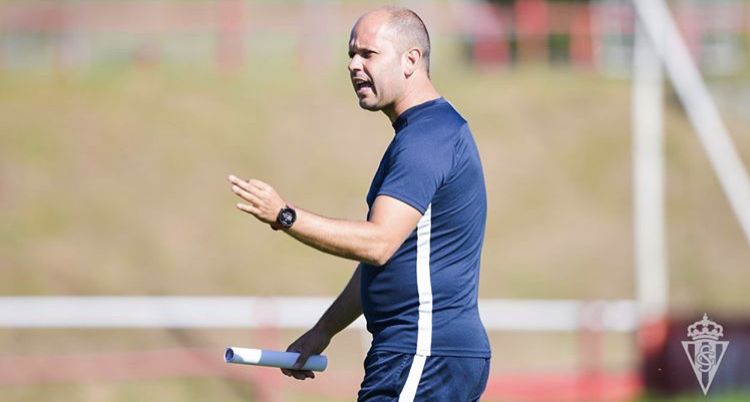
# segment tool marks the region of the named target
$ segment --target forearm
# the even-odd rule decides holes
[[[316,326],[326,334],[331,337],[344,329],[362,314],[362,310],[360,296],[360,279],[361,263],[355,271],[348,284],[319,320]]]
[[[334,255],[378,266],[383,265],[392,252],[389,242],[380,227],[375,223],[367,221],[351,221],[328,218],[297,208],[297,219],[292,228],[286,231],[289,235],[302,242],[321,251]]]
[[[418,209],[399,200],[386,195],[377,196],[372,204],[367,221],[352,221],[327,218],[301,209],[296,209],[296,221],[290,217],[291,222],[277,222],[280,213],[287,204],[270,185],[255,179],[245,181],[231,174],[228,179],[232,184],[232,191],[248,203],[238,203],[237,208],[276,228],[286,225],[292,225],[284,231],[302,242],[319,250],[338,256],[378,266],[384,265],[413,231],[422,215]]]

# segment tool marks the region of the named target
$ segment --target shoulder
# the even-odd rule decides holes
[[[464,130],[466,130],[467,122],[455,109],[449,102],[444,101],[426,111],[417,119],[411,120],[398,134],[395,140],[394,144],[397,148],[418,146],[445,147],[455,142]]]
[[[425,111],[425,116],[413,125],[422,130],[426,129],[430,131],[447,134],[453,134],[461,129],[461,127],[468,123],[450,102],[446,100],[442,100],[427,111]]]

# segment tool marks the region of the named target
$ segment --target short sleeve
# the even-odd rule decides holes
[[[451,168],[453,155],[448,144],[442,144],[436,148],[434,144],[429,145],[414,141],[395,147],[391,156],[383,182],[376,195],[388,195],[408,204],[424,214],[437,191],[445,180]]]

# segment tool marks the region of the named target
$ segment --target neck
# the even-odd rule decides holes
[[[440,97],[440,95],[429,80],[422,85],[416,86],[408,90],[401,99],[393,103],[392,107],[384,108],[383,111],[389,118],[392,124],[405,111],[412,107]]]

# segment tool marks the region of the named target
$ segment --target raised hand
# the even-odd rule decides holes
[[[238,209],[252,215],[262,222],[269,224],[275,223],[279,211],[286,206],[286,202],[282,199],[272,186],[259,180],[255,179],[244,180],[229,174],[228,179],[232,185],[231,190],[245,202],[236,204]]]

